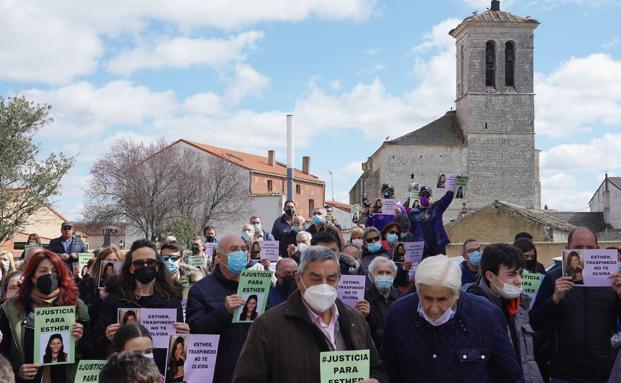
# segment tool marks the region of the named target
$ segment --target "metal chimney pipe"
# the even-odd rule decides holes
[[[292,201],[294,200],[293,195],[294,183],[293,185],[294,171],[295,166],[294,163],[294,136],[293,115],[288,113],[286,117],[287,125],[287,199]]]

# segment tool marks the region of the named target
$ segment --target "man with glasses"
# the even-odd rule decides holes
[[[74,236],[73,227],[70,223],[64,221],[61,225],[61,236],[50,241],[49,248],[52,251],[58,254],[65,262],[71,272],[74,272],[74,264],[77,265],[78,259],[78,253],[82,253],[86,252],[85,245],[79,237]]]
[[[467,239],[462,246],[462,256],[464,260],[460,265],[462,272],[462,286],[467,284],[476,282],[479,274],[479,267],[482,255],[481,246],[476,239]]]
[[[319,207],[314,209],[312,213],[311,224],[306,230],[314,237],[319,233],[326,232],[331,235],[336,239],[337,243],[337,248],[340,250],[345,243],[341,231],[337,227],[330,223],[326,221],[326,217],[327,213],[323,207]]]
[[[261,217],[257,216],[252,216],[250,219],[250,224],[253,226],[254,230],[254,239],[256,240],[260,238],[262,238],[262,240],[266,240],[271,241],[275,240],[273,235],[269,232],[265,231],[262,226],[261,219]]]

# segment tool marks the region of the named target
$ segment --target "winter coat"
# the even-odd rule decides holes
[[[285,213],[283,215],[275,219],[272,228],[271,233],[274,239],[277,240],[282,241],[285,235],[291,231],[291,225],[287,221],[287,217]]]
[[[468,383],[507,383],[523,382],[522,372],[513,347],[508,337],[506,320],[500,309],[484,299],[468,293],[461,293],[457,303],[455,316],[443,325],[436,327],[428,323],[417,311],[419,300],[417,294],[410,294],[396,301],[389,310],[383,336],[381,356],[387,368],[392,382],[424,383],[435,382]]]
[[[365,299],[370,303],[370,310],[369,314],[366,318],[368,324],[374,341],[377,348],[381,349],[384,330],[385,320],[391,305],[399,298],[400,294],[398,289],[393,287],[388,297],[382,296],[372,283],[370,287],[365,292]]]
[[[440,254],[450,242],[447,234],[444,228],[443,219],[443,214],[453,200],[454,192],[449,190],[445,194],[440,200],[436,201],[426,209],[416,208],[408,213],[408,217],[410,221],[410,230],[413,234],[416,241],[425,241],[424,256],[428,256]]]
[[[332,351],[332,346],[325,336],[311,320],[299,292],[295,292],[289,296],[286,302],[270,310],[258,317],[252,325],[237,365],[233,382],[238,383],[315,383],[320,381],[320,352]],[[370,350],[370,377],[377,379],[382,383],[388,382],[384,368],[373,342],[369,328],[364,318],[357,310],[344,304],[338,298],[336,303],[339,314],[339,329],[346,346],[345,350]]]
[[[520,297],[520,306],[516,315],[512,318],[508,318],[505,309],[506,301],[491,290],[483,279],[477,284],[472,284],[464,286],[462,290],[484,297],[504,311],[509,325],[512,329],[509,331],[515,349],[518,354],[518,359],[521,365],[525,383],[543,383],[543,379],[540,372],[535,359],[533,336],[534,332],[529,322],[528,311],[530,307],[530,298],[523,293]]]
[[[536,331],[549,329],[552,335],[550,355],[550,376],[559,379],[580,379],[597,381],[608,379],[614,360],[614,354],[609,340],[615,331],[616,320],[621,312],[621,302],[614,290],[610,287],[592,287],[574,286],[557,305],[553,301],[554,287],[556,279],[561,278],[562,270],[558,268],[547,273],[543,280],[530,315],[530,323]]]
[[[72,237],[71,249],[69,251],[65,251],[65,249],[62,243],[63,237],[55,238],[51,240],[47,249],[58,254],[69,253],[73,253],[77,254],[86,252],[86,248],[83,242],[79,237],[75,236]],[[78,265],[78,260],[76,259],[66,260],[65,263],[73,273],[72,265]]]
[[[213,274],[207,276],[195,284],[189,291],[186,313],[187,321],[193,334],[220,334],[213,383],[231,383],[237,361],[246,338],[250,324],[246,323],[232,323],[233,317],[225,310],[224,301],[227,296],[237,294],[238,282],[224,277],[218,264]]]
[[[305,230],[308,232],[314,237],[317,233],[322,232],[327,232],[333,236],[336,240],[339,249],[341,249],[345,242],[343,238],[342,233],[337,227],[329,223],[325,222],[318,227],[317,229],[317,225],[312,224]]]
[[[377,228],[381,233],[385,226],[389,223],[395,221],[395,214],[369,214],[369,215],[365,224],[366,227],[373,227]],[[397,207],[403,216],[407,216],[407,210],[398,202]]]

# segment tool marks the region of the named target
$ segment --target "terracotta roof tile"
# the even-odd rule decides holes
[[[283,177],[287,177],[287,167],[281,163],[275,162],[274,166],[269,165],[267,157],[209,145],[183,139],[181,139],[176,142],[182,142],[224,159],[244,168],[255,172]],[[294,174],[295,179],[303,180],[318,183],[324,182],[316,176],[303,173],[300,169],[295,169]]]

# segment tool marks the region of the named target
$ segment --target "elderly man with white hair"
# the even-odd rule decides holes
[[[398,270],[397,265],[391,260],[383,256],[378,256],[373,259],[369,265],[369,279],[371,283],[370,287],[365,291],[365,299],[370,306],[370,311],[366,317],[368,323],[375,343],[377,348],[381,348],[382,341],[386,316],[390,307],[400,296],[399,290],[393,286],[394,281]]]
[[[304,216],[300,215],[295,215],[292,219],[290,229],[287,233],[282,233],[282,234],[279,240],[279,250],[280,256],[284,258],[291,257],[291,254],[295,252],[297,241],[297,235],[305,230],[306,225]]]
[[[311,246],[303,252],[302,260],[295,277],[298,290],[291,294],[286,301],[258,317],[252,325],[249,334],[238,361],[233,383],[313,383],[321,381],[320,372],[320,353],[326,351],[369,350],[369,365],[370,379],[362,381],[368,383],[388,382],[388,378],[364,318],[358,311],[341,302],[336,296],[340,278],[338,256],[329,248],[322,246]]]
[[[484,299],[465,292],[460,293],[461,273],[459,265],[443,255],[427,257],[418,265],[415,282],[417,293],[406,296],[392,305],[387,316],[381,353],[392,381],[413,383],[440,382],[489,382],[504,383],[523,382],[523,375],[514,350],[508,337],[506,320],[501,310]]]

